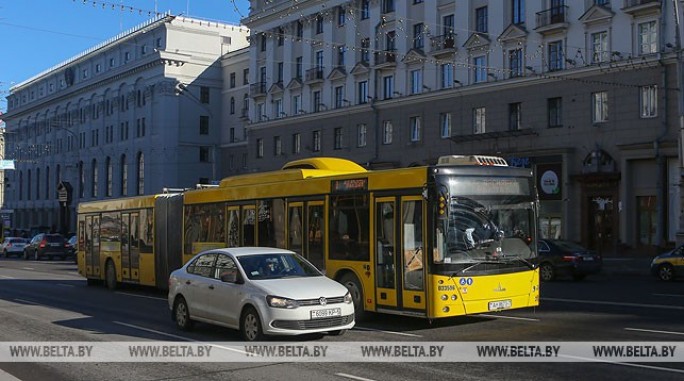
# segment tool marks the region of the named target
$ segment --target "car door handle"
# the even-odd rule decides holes
[[[185,284],[188,285],[190,285],[192,282],[190,280],[186,280]]]

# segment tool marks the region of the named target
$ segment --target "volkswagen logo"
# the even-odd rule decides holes
[[[325,297],[321,297],[319,300],[320,305],[325,306],[327,303],[327,299]]]

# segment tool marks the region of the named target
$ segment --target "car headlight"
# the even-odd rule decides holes
[[[267,302],[270,307],[278,308],[293,309],[299,307],[299,303],[295,300],[287,298],[280,297],[274,296],[266,296]]]
[[[348,304],[351,304],[353,301],[353,299],[350,293],[348,291],[344,297],[344,302]]]

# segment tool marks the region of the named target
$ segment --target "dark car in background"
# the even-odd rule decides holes
[[[538,245],[540,276],[540,281],[550,281],[555,279],[560,276],[569,276],[576,280],[582,280],[588,275],[599,273],[602,267],[602,258],[594,251],[588,249],[574,242],[563,240],[542,239],[538,241]]]
[[[68,239],[66,243],[66,247],[67,255],[73,257],[75,263],[76,262],[77,264],[77,252],[78,248],[77,235],[73,235]]]
[[[61,234],[56,234],[40,233],[33,237],[29,243],[24,249],[24,259],[30,259],[39,260],[45,258],[47,258],[51,260],[56,257],[63,260],[68,254],[66,241]]]
[[[684,275],[684,244],[674,249],[659,255],[654,258],[651,263],[651,273],[663,281],[671,281],[680,276]]]

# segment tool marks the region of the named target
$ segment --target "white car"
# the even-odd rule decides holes
[[[354,326],[354,308],[351,296],[346,287],[324,275],[305,259],[292,251],[274,248],[247,247],[209,250],[196,255],[181,268],[170,273],[168,303],[177,327],[183,330],[189,330],[195,320],[240,330],[243,338],[248,341],[262,340],[264,335],[295,335],[325,332],[334,335],[340,335]]]
[[[6,237],[0,246],[0,251],[3,257],[8,257],[12,255],[19,257],[23,255],[24,249],[28,243],[28,239],[19,237]]]

